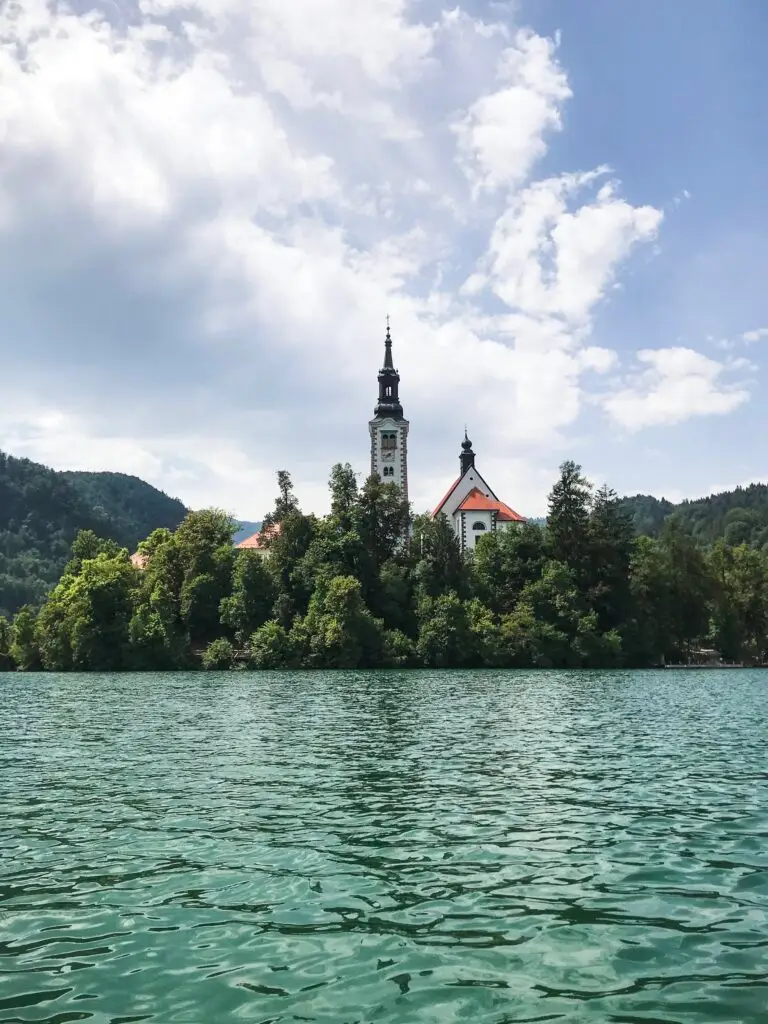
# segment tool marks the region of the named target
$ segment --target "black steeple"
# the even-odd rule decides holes
[[[472,449],[472,445],[467,435],[467,431],[465,426],[465,431],[464,440],[461,445],[462,451],[460,455],[460,468],[462,477],[469,469],[474,467],[475,454]]]
[[[403,419],[403,411],[398,394],[400,378],[398,372],[394,367],[392,355],[392,342],[389,321],[389,317],[387,316],[384,363],[378,375],[379,394],[377,404],[375,408],[375,416],[381,418]]]

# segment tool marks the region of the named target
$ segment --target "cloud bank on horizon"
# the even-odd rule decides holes
[[[621,490],[654,489],[650,469],[668,457],[703,443],[695,425],[728,422],[750,407],[768,311],[758,305],[705,327],[681,303],[659,284],[685,249],[680,220],[697,199],[684,170],[672,189],[646,177],[590,129],[569,149],[570,109],[581,109],[557,27],[531,25],[525,9],[448,7],[410,0],[109,0],[86,5],[24,0],[0,10],[0,283],[6,322],[1,341],[0,448],[64,468],[103,468],[135,473],[197,507],[214,504],[256,519],[271,505],[276,468],[291,469],[305,509],[323,511],[330,464],[348,460],[364,474],[386,312],[391,316],[405,412],[411,421],[410,480],[416,511],[432,506],[452,476],[465,421],[484,472],[507,501],[528,514],[540,514],[558,462],[572,454]],[[727,450],[697,490],[733,468]],[[647,320],[652,303],[667,304],[669,324]],[[717,344],[707,330],[727,331],[736,341]],[[672,254],[666,256],[665,235],[671,222]]]

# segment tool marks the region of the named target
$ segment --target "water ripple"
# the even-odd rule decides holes
[[[768,804],[765,760],[768,714],[763,673],[376,673],[0,677],[4,712],[0,761],[0,1020],[43,1024],[232,1021],[352,1024],[502,1024],[549,1021],[697,1024],[764,1021],[768,995]]]

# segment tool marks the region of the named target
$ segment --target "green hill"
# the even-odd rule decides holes
[[[630,514],[638,533],[656,537],[665,521],[672,518],[702,546],[707,546],[722,538],[729,544],[747,543],[761,548],[768,546],[768,484],[756,483],[695,500],[687,500],[677,504],[647,495],[636,495],[623,499],[623,506]]]
[[[38,604],[48,590],[58,579],[69,557],[71,544],[80,529],[91,529],[100,536],[110,538],[131,550],[156,527],[173,529],[180,523],[187,511],[184,505],[138,478],[121,473],[58,472],[26,459],[15,458],[0,452],[0,615],[10,615],[24,603]]]

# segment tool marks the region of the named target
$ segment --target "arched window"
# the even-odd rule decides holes
[[[486,526],[484,522],[480,521],[476,521],[473,525],[472,529],[475,531],[482,531],[486,530]]]
[[[390,466],[385,466],[383,470],[383,477],[390,477],[394,476],[394,468]]]
[[[391,397],[392,393],[392,389],[391,386],[387,386],[385,390],[385,393],[386,397]]]

